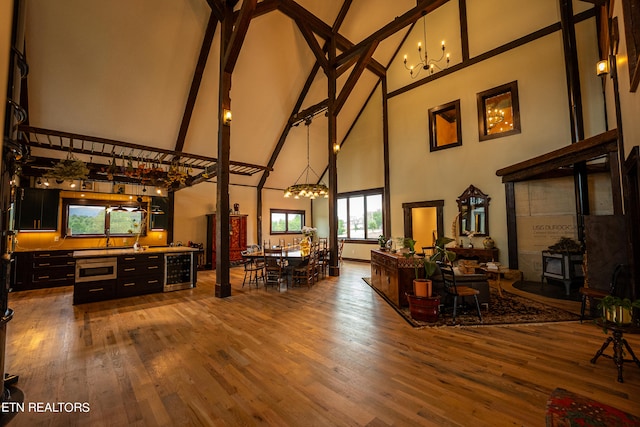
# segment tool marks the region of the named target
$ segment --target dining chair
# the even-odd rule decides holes
[[[257,289],[259,286],[259,280],[262,280],[264,283],[264,263],[256,259],[251,258],[247,257],[249,250],[241,252],[243,260],[244,276],[242,286],[243,288],[248,278],[249,289],[251,287],[251,283],[254,282]]]
[[[283,252],[281,248],[275,248],[275,249],[263,247],[264,277],[265,290],[269,285],[276,286],[279,291],[280,289],[281,283],[287,281],[285,267],[287,266],[283,256]]]
[[[299,285],[306,284],[309,289],[316,282],[317,274],[317,266],[316,262],[317,252],[314,251],[312,246],[309,256],[299,265],[292,269],[292,285]]]
[[[328,247],[326,243],[326,237],[324,243],[320,238],[318,243],[318,247],[316,261],[316,267],[318,275],[318,278],[324,278],[328,275],[329,261],[329,251]]]
[[[482,316],[478,299],[479,290],[466,286],[457,286],[453,266],[438,262],[438,265],[441,271],[445,290],[447,295],[448,296],[453,298],[453,311],[452,318],[454,325],[456,317],[458,305],[458,296],[462,299],[461,304],[465,303],[464,298],[473,296],[477,312],[480,322],[482,322]]]

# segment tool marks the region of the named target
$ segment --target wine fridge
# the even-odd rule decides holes
[[[165,273],[164,292],[186,289],[194,287],[193,254],[193,252],[188,252],[184,253],[165,253]]]

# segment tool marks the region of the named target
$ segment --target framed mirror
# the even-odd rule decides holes
[[[460,105],[460,99],[437,107],[429,109],[429,125],[430,151],[434,151],[438,150],[462,145],[461,132]]]
[[[489,235],[489,228],[488,209],[490,198],[480,190],[471,184],[457,199],[459,214],[459,232],[461,236],[473,233],[474,236],[484,236]]]
[[[520,123],[517,81],[515,81],[477,94],[478,123],[479,131],[479,140],[482,141],[501,137],[521,133]]]

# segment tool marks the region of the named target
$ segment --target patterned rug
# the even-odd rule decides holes
[[[480,323],[474,306],[465,312],[458,311],[455,324],[453,323],[451,309],[445,309],[445,314],[441,313],[437,322],[431,323],[415,320],[411,316],[408,308],[398,308],[383,294],[373,287],[372,288],[411,325],[415,328],[453,326],[474,326],[520,324],[528,324],[569,321],[579,321],[578,315],[531,300],[527,298],[505,292],[501,298],[495,289],[491,288],[489,308],[481,306],[483,321]],[[362,278],[366,283],[371,286],[370,278]]]
[[[547,401],[545,421],[547,427],[584,426],[629,427],[636,426],[640,426],[640,418],[634,416],[618,409],[601,403],[584,396],[579,395],[561,388],[556,388],[552,393]]]

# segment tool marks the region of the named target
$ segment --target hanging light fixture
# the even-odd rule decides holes
[[[411,78],[417,78],[421,70],[429,70],[430,75],[434,73],[435,69],[442,70],[448,67],[450,60],[450,54],[445,52],[445,41],[441,41],[441,48],[442,52],[440,58],[436,59],[429,59],[427,51],[426,26],[426,15],[423,18],[423,29],[424,51],[424,56],[422,50],[422,41],[419,41],[417,46],[418,54],[420,60],[417,64],[409,66],[407,64],[408,56],[404,54],[404,65],[407,70],[409,70]],[[444,59],[446,59],[446,64],[442,67],[438,64]]]
[[[157,205],[152,205],[151,213],[155,215],[159,215],[164,214],[166,213]]]
[[[328,199],[328,187],[320,180],[320,176],[310,167],[309,157],[310,147],[310,135],[309,131],[312,120],[311,117],[306,118],[304,123],[307,128],[307,165],[293,185],[289,186],[284,192],[284,197],[287,198],[292,196],[296,199],[302,197],[306,197],[310,199],[314,199],[321,196]],[[309,182],[309,172],[312,172],[320,183],[314,184]],[[303,184],[300,181],[303,176],[305,176],[305,180]]]

